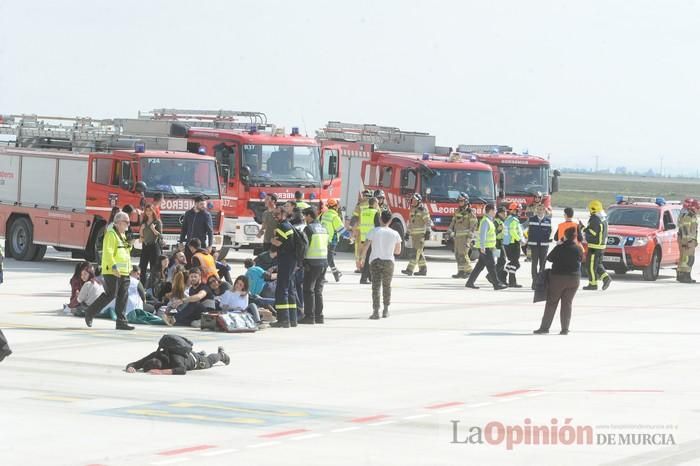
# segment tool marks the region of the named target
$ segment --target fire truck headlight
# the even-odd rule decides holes
[[[245,226],[244,227],[244,234],[247,235],[257,235],[257,234],[259,230],[259,226],[255,225],[247,225]]]

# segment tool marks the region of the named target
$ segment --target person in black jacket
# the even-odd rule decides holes
[[[230,365],[230,358],[225,352],[223,347],[218,347],[217,353],[213,353],[208,355],[204,352],[191,352],[186,356],[174,353],[169,353],[165,351],[156,351],[135,362],[129,363],[126,367],[126,372],[130,373],[134,373],[140,370],[147,373],[155,375],[185,375],[188,371],[206,369],[210,368],[218,362],[222,362],[226,365]]]
[[[561,301],[560,317],[561,323],[560,335],[568,335],[572,309],[572,302],[580,284],[580,268],[583,257],[583,250],[581,245],[576,242],[576,228],[571,227],[564,232],[565,241],[557,246],[547,255],[547,260],[553,263],[551,271],[545,308],[540,327],[533,332],[537,334],[547,334],[553,320],[557,307]]]
[[[187,243],[194,238],[198,238],[204,248],[212,247],[213,241],[213,222],[211,214],[206,209],[206,202],[203,196],[196,196],[194,207],[185,213],[180,234],[180,243]]]
[[[551,221],[551,217],[546,216],[546,211],[544,206],[536,206],[535,215],[529,218],[528,237],[528,245],[531,255],[531,271],[533,286],[533,290],[537,276],[544,270],[552,232]]]

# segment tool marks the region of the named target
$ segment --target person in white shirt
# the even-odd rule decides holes
[[[241,275],[234,280],[233,290],[228,290],[219,296],[214,297],[222,311],[233,312],[246,312],[252,315],[253,319],[257,324],[261,323],[260,315],[256,305],[249,302],[249,288],[247,276]]]
[[[374,320],[379,319],[379,306],[380,302],[379,295],[381,287],[383,296],[383,310],[382,317],[386,319],[389,315],[389,308],[391,297],[391,283],[393,275],[395,261],[394,256],[401,253],[401,236],[393,229],[388,227],[393,215],[388,211],[383,211],[380,218],[381,226],[376,227],[367,233],[366,241],[360,254],[362,267],[367,251],[371,245],[371,252],[369,257],[372,285],[373,314],[369,318]]]

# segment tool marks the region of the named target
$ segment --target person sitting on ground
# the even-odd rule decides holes
[[[179,264],[183,267],[187,267],[187,258],[184,251],[178,250],[173,255],[171,258],[169,267],[168,268],[167,281],[172,283],[175,273],[176,268]]]
[[[209,277],[212,276],[218,276],[216,262],[214,258],[207,249],[202,248],[201,242],[199,238],[194,238],[188,242],[188,248],[192,255],[191,264],[192,268],[199,268],[203,285],[206,284]]]
[[[211,254],[214,258],[218,276],[224,279],[228,284],[233,284],[230,272],[231,271],[231,267],[228,263],[224,261],[220,261],[218,258],[219,254],[214,248]]]
[[[195,267],[189,270],[189,282],[190,288],[188,292],[188,296],[180,300],[176,298],[171,299],[171,305],[177,307],[177,311],[173,315],[167,315],[163,318],[176,325],[185,326],[199,327],[201,314],[210,310],[215,310],[215,305],[212,292],[207,285],[202,283],[200,268]]]
[[[126,310],[127,318],[129,314],[135,310],[142,310],[151,314],[155,313],[154,306],[146,302],[146,293],[141,280],[141,270],[139,266],[133,264],[130,276],[130,283],[128,293],[128,298]]]
[[[254,261],[249,258],[244,261],[244,266],[246,270],[245,275],[250,285],[250,292],[252,295],[271,298],[274,298],[275,288],[276,273],[265,270],[259,266],[255,265]]]
[[[218,347],[217,353],[213,353],[208,355],[204,352],[195,352],[191,350],[184,355],[179,353],[164,350],[160,348],[156,351],[137,361],[128,364],[125,369],[127,373],[135,373],[140,370],[153,375],[185,375],[187,371],[207,369],[219,362],[223,362],[226,366],[230,364],[230,358],[225,352],[223,347]]]
[[[214,296],[215,301],[224,293],[232,289],[232,285],[227,282],[221,280],[217,277],[211,276],[207,283]]]
[[[100,281],[97,280],[95,274],[95,270],[89,263],[89,267],[85,268],[81,271],[81,278],[83,284],[77,297],[78,307],[71,309],[74,316],[83,317],[88,306],[90,306],[104,292],[104,288]]]
[[[256,305],[249,302],[249,292],[248,281],[246,277],[242,275],[236,278],[233,286],[233,290],[228,290],[218,297],[218,304],[223,311],[232,312],[247,312],[252,316],[256,324],[261,324],[262,322]]]
[[[157,260],[158,266],[158,270],[152,272],[151,276],[150,276],[146,295],[152,297],[154,301],[159,303],[163,301],[164,295],[171,289],[172,284],[168,282],[169,258],[164,255],[160,255]]]
[[[83,285],[86,282],[90,279],[89,274],[85,273],[87,269],[92,267],[90,263],[86,261],[83,261],[76,264],[73,275],[69,281],[71,289],[71,294],[69,303],[64,305],[64,313],[69,314],[74,313],[73,311],[79,307],[79,303],[78,296]],[[94,271],[93,276],[94,278]]]
[[[164,315],[171,311],[176,310],[178,306],[182,305],[182,301],[188,296],[186,285],[187,281],[185,271],[183,266],[179,266],[183,270],[178,270],[175,274],[171,284],[170,282],[170,290],[164,294],[163,303],[159,310],[158,315],[166,320],[166,324],[171,324],[175,321],[171,319],[165,319]]]
[[[269,250],[261,253],[254,258],[255,265],[261,268],[266,271],[276,270],[277,264],[277,250],[273,250],[272,248]]]

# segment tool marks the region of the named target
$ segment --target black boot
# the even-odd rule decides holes
[[[384,307],[382,314],[382,318],[388,318],[389,316],[389,311],[388,307]]]
[[[290,328],[289,315],[289,310],[277,310],[277,321],[270,324],[270,328]],[[296,313],[296,310],[292,311]]]
[[[607,276],[603,278],[603,281],[602,290],[607,290],[609,287],[612,281],[610,277],[608,276]]]
[[[297,322],[300,324],[311,325],[315,324],[315,318],[312,316],[306,316]]]
[[[541,329],[541,328],[534,331],[533,330],[533,334],[537,334],[539,335],[544,334],[548,334],[549,332],[549,330],[547,329]]]
[[[459,271],[457,274],[453,274],[452,277],[453,278],[457,279],[461,278],[465,278],[464,273],[463,271]]]
[[[420,267],[418,272],[414,273],[415,276],[426,276],[427,274],[427,267],[425,266],[421,266],[423,267]]]
[[[515,274],[509,274],[509,279],[508,286],[511,288],[522,288],[522,285],[517,284],[517,280]]]
[[[375,310],[371,316],[368,318],[372,320],[376,320],[380,319],[380,317],[378,311],[379,310]]]
[[[218,353],[220,357],[222,362],[226,365],[229,365],[230,363],[230,358],[225,352],[223,347],[219,345],[218,349]]]
[[[402,270],[401,269],[401,273],[408,276],[412,276],[413,275],[413,271],[412,270],[407,268],[408,269]]]
[[[118,321],[116,324],[116,329],[119,330],[133,330],[136,328],[135,327],[130,325],[125,321]]]
[[[342,272],[336,270],[332,272],[332,273],[336,282],[339,282],[341,277],[342,277]]]

